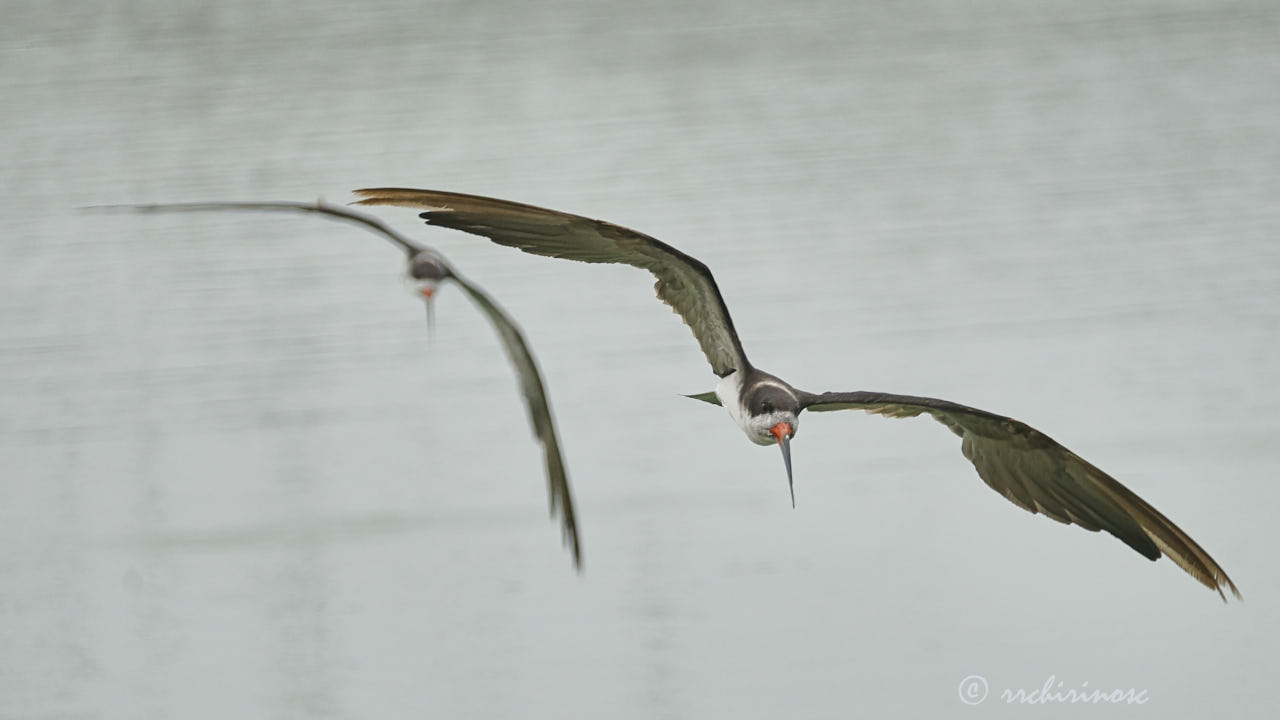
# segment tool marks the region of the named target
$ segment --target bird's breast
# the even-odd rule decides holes
[[[722,378],[715,388],[716,395],[735,423],[747,436],[751,440],[757,444],[768,445],[767,441],[762,442],[760,438],[753,430],[749,414],[742,403],[742,371],[736,371]]]

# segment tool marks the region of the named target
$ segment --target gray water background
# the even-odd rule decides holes
[[[1270,2],[522,3],[0,2],[2,290],[0,312],[0,718],[680,718],[1027,717],[1266,717],[1275,706],[1280,583],[1275,571],[1280,362],[1280,6]],[[423,229],[411,211],[387,208],[378,215],[440,249],[519,318],[546,374],[581,512],[586,571],[576,576],[546,516],[543,480],[509,368],[489,327],[455,290],[440,297],[437,340],[426,342],[422,310],[399,282],[400,256],[372,234],[307,217],[84,215],[78,206],[156,201],[349,199],[350,189],[381,184],[453,189],[532,202],[637,227],[697,256],[713,268],[753,362],[807,389],[869,389],[939,396],[1010,414],[1041,428],[1139,492],[1201,542],[1239,583],[1247,601],[1225,607],[1166,560],[1150,564],[1114,540],[1022,513],[983,486],[946,430],[926,420],[887,421],[854,413],[805,417],[794,447],[798,508],[790,509],[778,452],[751,446],[720,410],[680,398],[714,383],[690,335],[634,269],[546,261],[449,231]],[[1150,702],[1138,707],[1007,706],[1000,690],[1040,688],[1051,676],[1069,687],[1146,689]],[[961,703],[958,684],[980,674],[992,693],[976,710]]]

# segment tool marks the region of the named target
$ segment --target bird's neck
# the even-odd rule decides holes
[[[742,402],[742,392],[744,377],[747,373],[743,371],[736,371],[723,377],[716,386],[715,393],[721,404],[728,412],[736,424],[746,432],[749,428],[748,422],[749,416]]]

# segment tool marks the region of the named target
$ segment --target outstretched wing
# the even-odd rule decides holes
[[[1241,594],[1219,565],[1190,537],[1156,509],[1113,478],[1042,433],[1017,420],[943,400],[929,398],[861,391],[843,393],[801,394],[801,407],[817,412],[856,409],[897,419],[929,414],[962,438],[962,451],[990,487],[1020,507],[1064,523],[1075,524],[1092,531],[1106,530],[1152,561],[1165,554],[1202,584],[1217,591],[1225,601],[1224,587],[1239,600]]]
[[[570,548],[576,568],[581,569],[581,552],[572,493],[542,380],[534,358],[518,327],[487,294],[457,274],[439,254],[398,234],[377,218],[342,207],[318,201],[314,203],[288,202],[217,202],[105,206],[94,209],[151,212],[194,212],[228,210],[253,211],[283,211],[317,213],[364,226],[382,234],[413,258],[429,252],[432,261],[443,265],[448,277],[454,281],[486,316],[499,334],[505,351],[517,375],[534,434],[543,445],[551,514],[560,516],[564,541]]]
[[[209,202],[100,206],[94,209],[112,210],[117,209],[141,212],[198,212],[228,210],[251,211],[277,211],[307,213],[315,213],[364,226],[379,233],[411,255],[421,251],[424,247],[402,236],[376,217],[354,211],[342,206],[333,205],[318,200],[312,203],[284,201],[276,202]]]
[[[699,261],[647,235],[611,223],[509,201],[451,192],[394,188],[357,189],[362,205],[392,205],[426,209],[419,215],[430,224],[464,231],[529,253],[593,263],[622,263],[650,271],[657,279],[655,286],[658,297],[676,311],[691,329],[714,372],[720,377],[749,366],[727,309],[710,270]]]
[[[540,372],[533,356],[518,326],[487,294],[454,272],[451,278],[487,317],[501,338],[504,349],[516,373],[534,434],[543,446],[551,513],[552,517],[561,516],[563,540],[571,549],[576,567],[581,568],[581,554],[574,503],[553,419]]]

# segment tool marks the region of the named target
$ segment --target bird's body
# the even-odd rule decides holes
[[[647,270],[657,278],[656,295],[685,319],[719,381],[714,391],[689,397],[724,406],[733,420],[754,444],[780,446],[791,482],[790,441],[798,429],[799,414],[806,409],[817,412],[856,409],[889,417],[931,416],[961,438],[961,451],[991,488],[1021,508],[1093,531],[1105,530],[1151,560],[1166,554],[1190,575],[1225,598],[1224,588],[1239,597],[1236,587],[1217,563],[1181,529],[1123,485],[1042,433],[1017,420],[946,400],[868,391],[811,393],[799,390],[775,376],[755,368],[748,361],[711,271],[700,261],[650,236],[607,222],[515,202],[453,192],[392,188],[356,190],[360,204],[405,206],[424,210],[419,214],[428,224],[456,229],[531,253],[592,263],[621,263]]]

